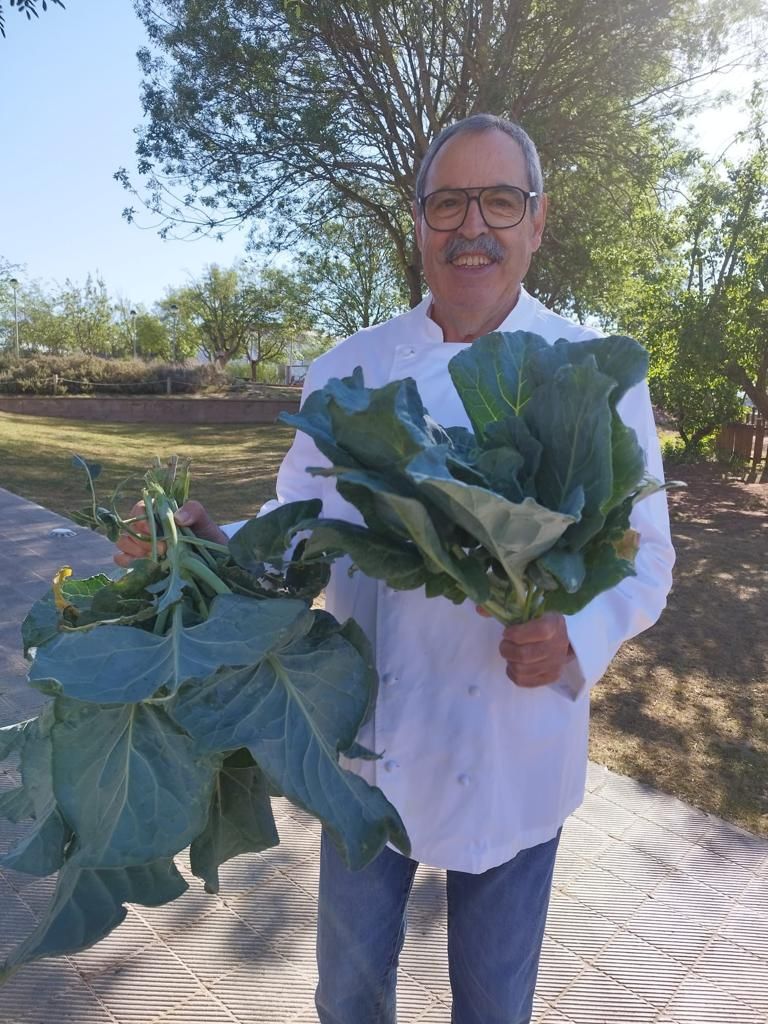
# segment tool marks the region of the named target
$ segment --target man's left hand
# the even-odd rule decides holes
[[[573,655],[569,642],[564,615],[550,611],[531,621],[506,627],[499,648],[501,655],[506,662],[506,673],[515,684],[522,687],[534,687],[551,684],[559,679],[566,664]]]

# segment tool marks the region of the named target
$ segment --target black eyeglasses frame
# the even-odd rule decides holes
[[[504,185],[496,185],[471,188],[445,188],[435,190],[419,198],[418,202],[424,219],[431,230],[442,232],[456,231],[463,226],[469,211],[471,201],[476,200],[484,224],[493,230],[505,230],[519,225],[525,217],[528,206],[528,200],[540,197],[542,193],[523,189],[518,186]],[[520,193],[523,197],[523,209],[520,219],[513,223],[500,226],[489,224],[479,199],[485,191],[496,191],[500,189],[509,189]],[[433,196],[444,192],[461,192],[467,197],[467,201],[464,215],[460,223],[449,228],[434,227],[427,218],[426,209],[426,201]]]

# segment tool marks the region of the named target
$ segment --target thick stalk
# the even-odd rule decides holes
[[[215,594],[226,594],[231,593],[231,588],[210,569],[208,565],[194,556],[183,559],[182,563],[184,575],[188,573],[211,588]]]
[[[142,491],[146,514],[146,519],[149,529],[151,545],[151,560],[157,562],[158,560],[157,537],[157,533],[155,517],[156,507],[156,501],[147,488]]]

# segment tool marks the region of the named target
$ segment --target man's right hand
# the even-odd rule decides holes
[[[195,534],[203,539],[227,545],[228,537],[213,520],[203,505],[199,501],[189,500],[174,515],[177,525],[191,529]],[[113,559],[117,565],[128,569],[134,560],[150,557],[151,551],[151,543],[137,538],[127,533],[121,533],[117,541],[118,552]],[[146,521],[144,502],[139,502],[130,511],[129,518],[144,517],[131,525],[134,532],[149,537]],[[161,541],[158,547],[161,553],[165,549]]]

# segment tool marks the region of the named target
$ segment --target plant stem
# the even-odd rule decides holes
[[[184,559],[182,568],[208,586],[216,594],[226,594],[231,593],[231,590],[224,581],[213,572],[208,565],[193,555]]]
[[[151,546],[151,559],[156,562],[158,561],[157,538],[157,533],[155,517],[156,507],[156,503],[154,497],[150,495],[149,490],[145,488],[142,492],[145,507],[147,524],[150,532]]]

